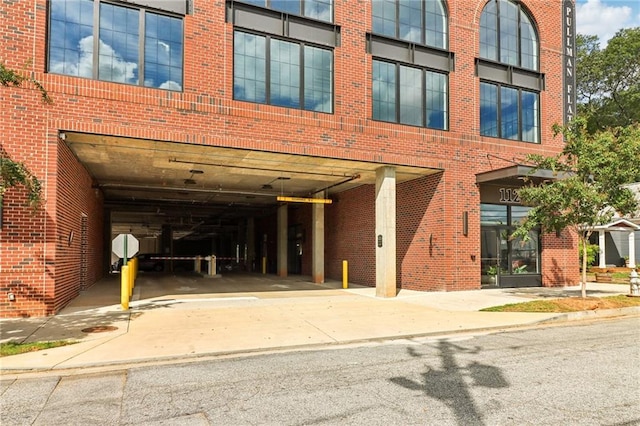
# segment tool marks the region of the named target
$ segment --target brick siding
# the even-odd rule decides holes
[[[443,172],[398,185],[398,285],[404,288],[440,291],[479,288],[480,264],[479,192],[475,180],[475,174],[511,165],[488,154],[509,160],[523,158],[527,153],[550,154],[561,150],[562,139],[553,137],[551,125],[562,120],[562,33],[561,0],[521,2],[532,14],[540,36],[541,72],[545,73],[545,89],[541,94],[541,145],[479,136],[479,80],[474,74],[474,62],[479,50],[479,18],[485,0],[448,1],[450,50],[455,53],[455,69],[449,77],[450,131],[443,131],[372,121],[372,57],[365,53],[365,35],[371,28],[371,4],[365,1],[335,0],[335,23],[341,27],[341,45],[334,50],[334,114],[327,114],[233,101],[233,25],[225,22],[225,3],[221,1],[194,1],[194,13],[185,17],[184,91],[180,93],[46,73],[47,2],[43,0],[5,1],[0,9],[0,59],[9,67],[23,70],[43,83],[54,100],[54,105],[41,104],[38,92],[27,84],[21,88],[0,88],[4,120],[0,121],[3,149],[12,159],[23,161],[43,182],[47,202],[43,212],[33,215],[21,205],[24,195],[18,187],[5,194],[4,225],[0,234],[1,266],[0,316],[48,315],[57,311],[79,293],[82,276],[79,268],[82,214],[87,215],[88,237],[87,286],[104,274],[102,195],[93,188],[91,178],[57,136],[60,130],[198,144],[436,168]],[[339,194],[336,203],[326,207],[326,277],[340,279],[343,258],[349,261],[351,281],[375,286],[374,187],[364,186]],[[551,236],[543,237],[543,285],[575,283],[578,278],[575,238]],[[469,235],[462,236],[462,213],[469,214]],[[300,211],[299,223],[310,223],[310,215]],[[310,254],[310,229],[306,230],[305,252]],[[8,291],[18,294],[18,302],[6,302]],[[303,273],[310,273],[310,258],[303,259]],[[269,245],[270,257],[275,259],[274,246]],[[69,245],[71,230],[76,235]]]

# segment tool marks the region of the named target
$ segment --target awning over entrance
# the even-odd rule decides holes
[[[512,186],[521,186],[524,178],[529,178],[534,181],[555,180],[563,177],[564,173],[555,172],[551,170],[539,169],[532,173],[534,167],[522,165],[516,165],[477,174],[476,177],[476,183],[480,184],[485,183],[500,184]]]

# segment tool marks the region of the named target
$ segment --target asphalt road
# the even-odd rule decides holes
[[[1,380],[1,425],[10,425],[366,425],[640,425],[640,317],[515,331],[470,337],[432,338],[392,341],[323,350],[270,354],[158,366],[147,366],[100,373],[63,376],[49,374]]]

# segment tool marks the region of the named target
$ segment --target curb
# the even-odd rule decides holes
[[[539,324],[585,320],[596,319],[621,317],[622,316],[629,316],[640,315],[640,306],[635,307],[619,308],[572,312],[560,314],[552,318],[539,321]]]
[[[247,356],[256,356],[270,353],[311,350],[320,350],[324,348],[335,348],[341,346],[358,345],[378,343],[389,341],[426,338],[435,338],[439,336],[452,336],[468,334],[495,333],[531,328],[546,325],[558,325],[565,322],[602,319],[629,316],[640,316],[640,307],[628,307],[623,308],[573,312],[560,314],[551,318],[513,325],[474,328],[434,332],[419,333],[370,338],[365,338],[329,343],[319,343],[288,346],[277,346],[235,351],[225,351],[162,357],[133,361],[121,361],[107,362],[100,364],[88,364],[80,366],[59,368],[54,367],[13,369],[0,368],[3,378],[31,377],[52,375],[61,376],[69,376],[104,372],[148,366],[198,362],[211,359]]]

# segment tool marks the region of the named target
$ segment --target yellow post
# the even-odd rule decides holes
[[[343,260],[343,289],[347,289],[348,287],[348,262],[347,260]]]
[[[134,261],[130,260],[128,263],[128,268],[129,280],[128,285],[129,283],[129,297],[131,297],[132,296],[135,278],[134,274],[135,270]]]
[[[130,295],[129,290],[129,279],[130,275],[129,273],[128,266],[123,265],[121,269],[121,306],[123,310],[129,310],[129,299]]]
[[[262,274],[266,274],[266,267],[267,259],[266,257],[262,257]]]

